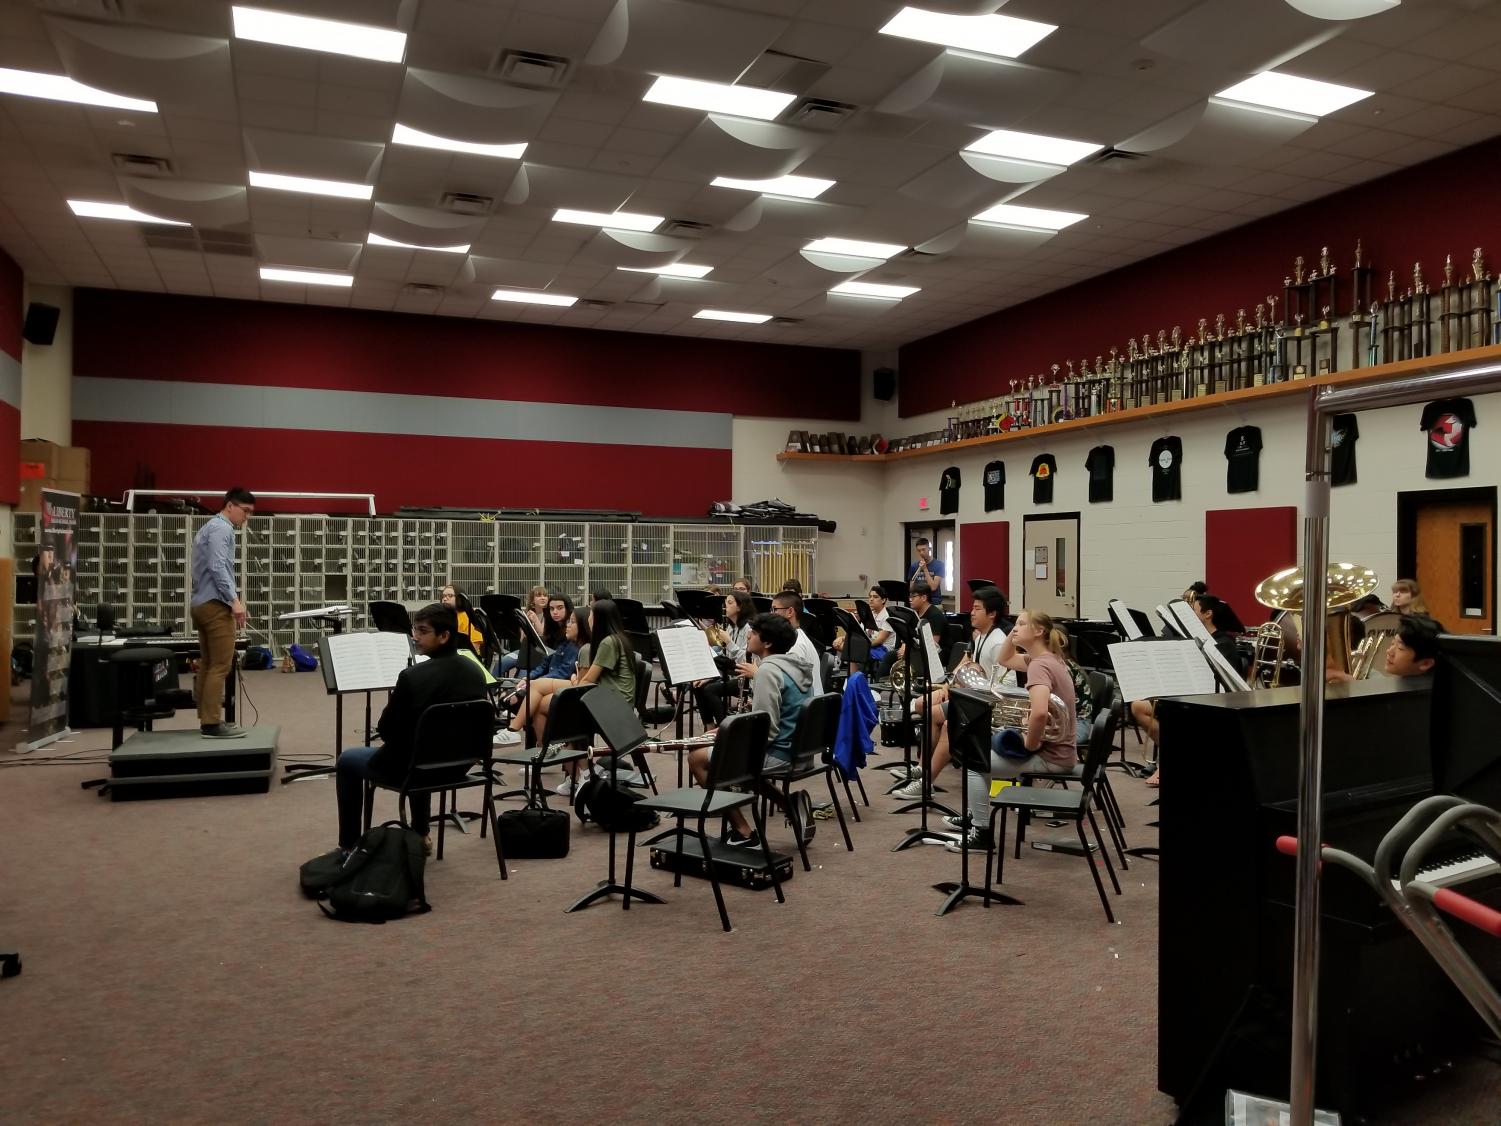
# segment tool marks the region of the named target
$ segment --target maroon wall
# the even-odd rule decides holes
[[[1178,324],[1187,332],[1222,312],[1232,323],[1238,307],[1250,311],[1272,293],[1282,302],[1282,282],[1299,254],[1313,267],[1323,246],[1328,246],[1337,272],[1349,270],[1357,238],[1363,243],[1364,263],[1379,268],[1377,295],[1385,296],[1387,271],[1396,271],[1399,289],[1408,288],[1414,262],[1421,261],[1428,280],[1439,281],[1445,254],[1452,254],[1458,271],[1467,269],[1473,247],[1485,247],[1492,263],[1501,262],[1501,210],[1495,203],[1496,184],[1501,178],[1501,138],[1457,152],[1222,233],[906,345],[900,349],[900,413],[904,417],[1006,393],[1009,381],[1047,372],[1052,364],[1109,354],[1108,347]],[[1349,313],[1349,286],[1346,278],[1339,313]]]

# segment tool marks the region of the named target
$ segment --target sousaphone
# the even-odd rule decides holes
[[[1341,562],[1328,564],[1326,576],[1325,666],[1353,674],[1358,669],[1353,642],[1353,617],[1348,608],[1375,590],[1379,581],[1376,572],[1360,564]],[[1302,568],[1295,567],[1282,570],[1268,577],[1257,586],[1254,596],[1262,605],[1284,612],[1301,644],[1303,634],[1304,576]],[[1255,679],[1266,686],[1276,687],[1286,638],[1281,624],[1274,622],[1261,627],[1257,635]]]

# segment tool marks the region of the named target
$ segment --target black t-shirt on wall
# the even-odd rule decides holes
[[[1112,445],[1102,445],[1093,448],[1088,454],[1085,467],[1088,473],[1088,502],[1093,503],[1109,502],[1113,500],[1113,472],[1115,456]]]
[[[1003,509],[1005,504],[1004,498],[1006,478],[1004,461],[996,460],[985,465],[983,482],[984,500],[984,511],[989,512]]]
[[[1034,482],[1033,493],[1033,504],[1053,503],[1053,482],[1057,469],[1055,458],[1050,454],[1041,454],[1034,458],[1029,473]]]
[[[1359,435],[1357,416],[1352,413],[1335,415],[1331,421],[1331,485],[1336,486],[1351,484],[1357,481],[1356,445]]]
[[[1157,439],[1152,445],[1149,455],[1152,477],[1153,503],[1181,499],[1181,480],[1182,440],[1175,435]]]
[[[959,504],[959,492],[961,484],[961,475],[959,467],[950,467],[942,473],[940,484],[940,515],[947,515],[957,513]]]
[[[1227,433],[1225,455],[1227,459],[1227,492],[1232,494],[1257,491],[1259,481],[1259,454],[1262,448],[1261,430],[1255,426],[1242,426]]]
[[[1477,424],[1472,403],[1466,398],[1440,400],[1429,403],[1424,410],[1420,425],[1427,433],[1426,478],[1451,478],[1467,476],[1469,472],[1468,434]]]

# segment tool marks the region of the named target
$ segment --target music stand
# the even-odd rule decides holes
[[[917,810],[921,816],[921,825],[908,831],[904,837],[891,851],[900,851],[925,841],[946,842],[951,839],[950,834],[928,828],[928,810],[932,809],[953,817],[954,811],[933,799],[931,696],[928,705],[924,707],[921,726],[922,796],[918,801],[907,804],[891,812],[901,814]],[[933,686],[926,646],[916,614],[903,608],[912,620],[909,627],[913,629],[912,637],[906,644],[907,675],[904,693],[904,709],[910,714],[910,688],[920,678],[929,692]],[[895,624],[899,618],[888,610],[890,620]]]
[[[644,604],[637,599],[622,597],[618,597],[612,600],[620,612],[623,625],[627,632],[645,634],[650,632],[650,627],[648,621]]]
[[[760,594],[752,594],[752,601],[757,613],[770,613],[772,610],[772,597]]]
[[[835,606],[833,616],[836,625],[844,627],[846,636],[843,651],[843,655],[851,671],[855,671],[869,662],[871,645],[865,629],[851,612]]]
[[[521,599],[515,596],[490,592],[480,595],[479,600],[480,607],[495,630],[497,642],[506,645],[520,643],[516,631],[511,628],[514,619],[514,612],[521,609]]]
[[[881,579],[876,584],[882,591],[888,601],[906,605],[909,598],[909,585],[904,581],[899,580]]]
[[[409,613],[401,603],[389,601],[374,601],[367,604],[371,622],[379,632],[400,633],[410,635],[412,627]]]
[[[917,614],[904,606],[888,606],[888,619],[893,635],[893,646],[898,647],[905,646],[911,639],[918,626]],[[912,727],[910,719],[910,690],[913,682],[910,664],[900,695],[904,736],[903,751],[903,763],[909,774],[912,763]],[[894,783],[887,794],[901,787],[905,782]]]
[[[515,609],[512,618],[519,632],[520,648],[518,655],[518,665],[523,671],[521,680],[522,702],[521,706],[523,731],[527,726],[531,717],[527,713],[530,702],[529,693],[532,669],[539,653],[545,655],[550,651],[523,610]],[[523,734],[523,746],[526,738]]]
[[[612,691],[586,693],[582,701],[599,734],[611,751],[609,786],[618,787],[618,761],[647,743],[649,737],[638,716],[620,694]],[[628,888],[616,879],[616,830],[607,830],[609,839],[608,876],[567,909],[565,913],[580,910],[612,894],[620,894],[625,905],[633,897],[642,902],[660,904],[666,901],[650,893],[634,887]]]
[[[992,736],[992,717],[995,701],[992,696],[955,686],[949,690],[950,711],[948,721],[950,748],[954,763],[964,772],[989,773]],[[961,783],[961,880],[942,882],[932,886],[948,896],[935,914],[941,917],[969,896],[980,898],[987,909],[993,901],[1005,905],[1022,905],[1022,901],[986,887],[971,884],[969,877],[969,829],[971,821],[967,798],[968,786],[965,778]]]
[[[976,593],[980,590],[993,587],[999,590],[999,584],[990,579],[976,578],[966,580],[968,588],[972,594]]]

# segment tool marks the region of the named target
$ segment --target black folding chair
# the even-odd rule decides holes
[[[419,794],[438,795],[436,860],[443,860],[446,821],[458,790],[483,787],[482,834],[487,823],[493,836],[498,866],[502,879],[508,879],[493,794],[493,775],[490,767],[493,712],[487,699],[429,705],[419,716],[414,737],[413,758],[402,783],[395,787],[369,780],[365,782],[363,820],[366,831],[371,825],[376,788],[393,789],[398,793],[398,816],[403,827],[411,828],[408,812],[409,796]],[[481,768],[477,775],[470,772],[477,766]]]
[[[1086,818],[1092,828],[1099,856],[1103,860],[1117,896],[1122,890],[1093,812],[1096,780],[1112,750],[1116,715],[1108,709],[1095,717],[1079,790],[1022,786],[1007,787],[990,799],[991,807],[1001,811],[998,843],[987,856],[986,887],[992,887],[991,875],[994,868],[996,882],[1003,882],[1007,812],[1014,809],[1020,814],[1038,814],[1053,820],[1073,820],[1086,863],[1089,867],[1108,920],[1114,924],[1114,916],[1083,828]],[[1023,825],[1019,818],[1014,855],[1019,859]]]
[[[835,765],[832,752],[838,730],[843,701],[839,694],[828,693],[807,700],[799,715],[793,737],[793,757],[786,766],[775,765],[769,760],[761,773],[763,778],[779,786],[786,806],[791,809],[791,784],[821,775],[825,778],[848,852],[854,849],[834,783]],[[805,872],[812,871],[802,833],[796,833],[796,842]]]
[[[705,823],[711,818],[721,822],[733,809],[749,807],[761,842],[761,853],[771,878],[778,902],[786,901],[766,837],[764,820],[756,794],[750,791],[761,774],[770,728],[770,716],[763,712],[751,712],[729,717],[718,727],[705,786],[676,789],[642,799],[636,807],[675,818],[677,866],[673,885],[680,888],[684,838],[691,833],[699,843],[724,931],[732,930],[716,868],[714,847]],[[636,832],[629,833],[626,858],[624,908],[630,907]],[[696,830],[689,830],[685,823],[688,818],[696,819]]]
[[[513,744],[511,749],[490,755],[490,763],[519,766],[524,770],[524,790],[504,793],[501,798],[524,793],[529,808],[548,809],[541,773],[545,767],[565,764],[587,758],[596,729],[593,720],[583,703],[583,696],[597,687],[593,684],[581,684],[561,689],[552,696],[542,740],[532,749]]]

